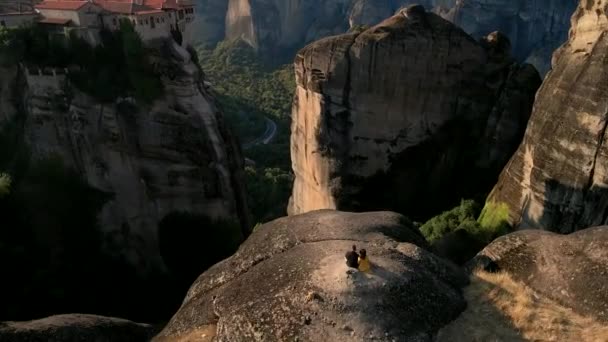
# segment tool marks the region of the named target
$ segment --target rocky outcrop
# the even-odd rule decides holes
[[[258,228],[232,257],[216,265],[200,276],[191,288],[181,308],[154,341],[292,341],[366,341],[371,338],[380,341],[429,341],[438,328],[455,318],[465,307],[459,288],[466,283],[466,277],[457,269],[425,250],[428,246],[418,231],[403,217],[395,213],[383,212],[359,214],[330,211],[326,210],[276,220]],[[354,244],[367,249],[372,265],[371,273],[347,272],[343,254]]]
[[[296,177],[289,209],[291,215],[324,208],[361,211],[387,209],[403,213],[413,218],[423,220],[467,197],[490,189],[500,171],[518,145],[525,129],[536,90],[540,84],[539,75],[532,66],[517,64],[510,55],[509,39],[498,33],[491,34],[480,44],[456,26],[419,6],[411,6],[373,28],[321,40],[310,45],[298,53],[295,63],[297,85],[292,116],[291,152],[293,169]]]
[[[203,45],[214,45],[218,42],[223,40],[226,36],[226,15],[228,7],[228,0],[199,0],[196,4],[196,21],[192,26],[195,33],[191,38],[195,43],[199,43]]]
[[[606,132],[608,113],[608,3],[583,0],[573,17],[569,40],[554,54],[553,69],[546,78],[537,96],[532,116],[522,144],[506,167],[492,193],[489,200],[506,204],[509,208],[509,220],[514,226],[540,228],[566,233],[586,227],[608,223],[608,170],[608,148]]]
[[[500,270],[508,273],[515,279],[524,283],[536,291],[573,309],[582,315],[591,316],[601,321],[608,322],[608,226],[581,230],[566,236],[539,230],[525,230],[504,236],[494,241],[475,258],[480,259],[485,258],[490,260],[496,264]],[[474,259],[472,265],[478,262]]]
[[[475,38],[479,38],[493,31],[498,30],[506,34],[513,44],[515,57],[522,61],[530,62],[544,75],[550,69],[551,55],[567,38],[569,19],[576,8],[577,0],[510,1],[498,0],[466,0],[457,2],[449,11],[443,13],[445,17],[461,27]]]
[[[199,67],[192,61],[188,52],[171,41],[162,51],[151,57],[162,76],[166,94],[148,106],[127,98],[108,104],[101,103],[72,87],[65,87],[66,77],[61,70],[42,71],[30,68],[25,71],[27,82],[24,99],[28,111],[25,132],[34,159],[59,156],[67,166],[75,169],[91,187],[111,195],[99,214],[99,225],[105,235],[106,249],[112,253],[117,254],[143,274],[162,270],[163,266],[158,247],[158,222],[173,211],[185,211],[217,219],[240,220],[245,235],[249,228],[242,173],[242,158],[238,144],[225,125],[223,117],[205,88]]]
[[[136,323],[126,320],[100,316],[80,314],[71,314],[69,315],[58,315],[32,321],[22,322],[0,322],[0,341],[43,342],[53,341],[70,342],[85,341],[108,342],[148,342],[155,332],[155,328],[149,325]]]
[[[274,54],[300,48],[309,42],[328,36],[345,32],[350,28],[361,25],[375,25],[392,15],[401,8],[414,4],[420,4],[460,26],[477,39],[497,30],[504,32],[513,41],[514,55],[521,61],[526,60],[534,65],[544,75],[550,66],[551,53],[567,39],[568,21],[576,6],[576,0],[509,1],[495,0],[468,0],[464,1],[448,0],[308,0],[205,0],[199,7],[201,32],[198,37],[204,43],[215,43],[225,38],[241,38],[267,53]]]

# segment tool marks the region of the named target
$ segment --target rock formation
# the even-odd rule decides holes
[[[526,60],[535,65],[544,76],[550,65],[550,58],[552,51],[567,39],[568,21],[576,6],[576,0],[509,1],[495,0],[467,0],[463,1],[449,0],[293,0],[206,0],[199,6],[200,26],[199,40],[212,45],[224,39],[242,38],[253,46],[271,54],[296,50],[311,41],[335,34],[346,32],[350,28],[360,25],[374,25],[393,15],[399,9],[412,4],[420,4],[454,22],[477,39],[497,30],[504,32],[513,42],[515,56],[521,61]]]
[[[504,236],[494,241],[481,252],[476,258],[488,258],[496,264],[500,270],[508,273],[515,279],[524,283],[536,291],[573,309],[580,314],[593,317],[601,321],[608,322],[608,226],[581,230],[566,236],[540,230],[524,230]],[[473,265],[478,261],[474,260]]]
[[[232,257],[216,265],[200,276],[191,288],[181,308],[154,341],[190,341],[196,336],[197,341],[366,341],[370,339],[381,341],[430,341],[435,332],[457,316],[466,307],[459,290],[468,280],[459,270],[425,250],[428,246],[419,232],[403,217],[395,213],[383,212],[356,214],[325,210],[276,220],[258,228]],[[354,244],[367,249],[373,267],[370,273],[347,272],[343,254]]]
[[[156,330],[150,325],[136,323],[122,319],[82,314],[72,314],[70,315],[58,315],[27,322],[0,322],[0,341],[44,342],[53,341],[72,342],[85,341],[108,342],[148,342]]]
[[[489,200],[508,204],[510,222],[517,227],[541,228],[565,233],[588,227],[608,223],[608,155],[606,130],[608,119],[608,3],[583,0],[572,18],[572,26],[569,40],[553,55],[553,69],[546,78],[537,96],[532,116],[522,144],[504,170]]]
[[[506,34],[511,40],[514,50],[514,56],[520,60],[532,63],[544,76],[550,67],[551,55],[567,38],[569,19],[576,8],[577,0],[508,1],[500,0],[466,0],[457,2],[454,6],[442,14],[474,37],[479,38],[493,31],[498,30]]]
[[[229,0],[201,0],[196,3],[196,21],[192,29],[196,32],[191,38],[196,42],[205,45],[214,45],[218,42],[223,40],[226,36],[226,17]]]
[[[3,75],[0,79],[0,125],[4,124],[12,120],[15,116],[17,112],[15,97],[15,87],[18,81],[18,69],[13,67],[4,67],[0,66],[0,73]]]
[[[536,90],[540,84],[540,77],[533,66],[517,64],[510,55],[509,40],[499,33],[493,33],[479,43],[453,24],[419,6],[411,6],[373,28],[316,41],[298,53],[295,63],[297,85],[292,116],[292,164],[296,178],[289,210],[291,215],[324,208],[361,211],[387,209],[402,213],[418,220],[423,220],[467,197],[490,189],[499,173],[519,143],[527,122]]]
[[[121,99],[111,104],[103,104],[72,87],[64,88],[65,76],[56,71],[42,72],[30,68],[25,71],[27,82],[24,98],[28,111],[25,132],[34,159],[59,155],[66,165],[77,170],[91,187],[112,195],[100,212],[99,223],[109,245],[107,249],[121,256],[143,273],[160,270],[164,267],[158,249],[157,228],[159,221],[172,211],[185,211],[214,218],[240,219],[244,232],[249,229],[242,174],[242,159],[238,144],[226,127],[221,113],[204,87],[199,67],[191,61],[189,53],[174,43],[170,43],[165,51],[154,58],[156,67],[163,75],[165,95],[149,106],[135,103],[132,99]]]

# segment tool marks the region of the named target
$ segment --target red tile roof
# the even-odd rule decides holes
[[[168,9],[179,9],[180,7],[177,2],[176,0],[165,0],[163,3],[163,8]]]
[[[135,6],[132,2],[120,1],[95,0],[95,4],[110,12],[117,13],[126,14],[130,14],[134,13],[133,8]]]
[[[43,9],[66,10],[78,10],[89,2],[86,1],[72,0],[46,0],[34,6],[37,9]]]
[[[162,0],[144,0],[143,2],[145,6],[147,6],[156,9],[162,9],[164,1]]]
[[[115,13],[128,14],[147,14],[162,13],[163,0],[145,0],[142,5],[138,5],[132,0],[94,0],[94,3],[98,5],[107,11]]]

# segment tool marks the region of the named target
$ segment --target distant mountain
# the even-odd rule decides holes
[[[374,25],[392,15],[403,6],[418,3],[459,25],[476,38],[480,38],[494,31],[499,30],[506,34],[513,43],[515,56],[522,61],[527,60],[536,66],[543,75],[548,70],[552,51],[566,40],[570,18],[576,7],[576,0],[506,1],[500,0],[313,0],[204,0],[198,5],[200,29],[198,35],[200,44],[214,44],[224,39],[242,39],[272,58],[283,57],[282,62],[289,61],[297,51],[309,42],[328,36],[343,33],[349,29],[361,25]]]

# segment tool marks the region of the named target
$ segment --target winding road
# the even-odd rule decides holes
[[[267,117],[263,117],[266,123],[266,128],[264,133],[259,137],[243,145],[243,149],[248,149],[254,146],[263,144],[264,145],[270,143],[275,136],[277,131],[277,125],[274,121]]]

